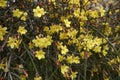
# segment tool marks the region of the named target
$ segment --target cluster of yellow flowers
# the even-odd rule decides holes
[[[47,34],[51,35],[55,33],[60,33],[58,32],[62,30],[62,26],[58,25],[52,25],[52,27],[51,25],[49,29],[49,27],[45,26],[43,32],[44,30]]]
[[[120,57],[118,55],[117,57],[112,59],[107,63],[110,65],[112,65],[120,63]]]
[[[16,9],[14,10],[13,11],[13,17],[16,17],[22,19],[20,20],[26,21],[28,14],[29,13],[19,10],[20,9]],[[38,5],[34,10],[33,8],[34,16],[36,17],[40,17],[46,13],[42,7],[41,9]]]
[[[21,42],[21,40],[20,40],[15,37],[16,38],[12,37],[9,37],[9,40],[6,42],[8,43],[7,46],[9,46],[11,48],[19,48],[19,46]]]
[[[73,71],[71,72],[71,70],[70,67],[64,64],[64,65],[63,65],[60,67],[61,68],[61,72],[64,75],[64,77],[66,77],[66,78],[70,78],[71,80],[74,80],[77,77],[78,72],[73,72]],[[70,73],[72,73],[70,74]],[[70,73],[69,72],[70,72]]]
[[[50,3],[54,3],[52,4],[56,5],[56,0],[48,0],[49,2]]]
[[[10,19],[13,23],[17,17],[21,21],[12,26],[20,25],[15,28],[15,31],[8,31],[12,29],[8,27],[4,27],[0,24],[0,41],[4,41],[6,40],[5,46],[10,47],[11,51],[13,49],[18,49],[22,47],[22,49],[24,49],[23,45],[21,43],[25,41],[26,42],[30,42],[25,44],[26,48],[29,48],[30,52],[33,53],[33,57],[37,60],[43,61],[42,60],[46,59],[46,66],[47,64],[47,57],[56,62],[56,66],[60,68],[61,73],[65,78],[73,80],[77,77],[78,72],[74,70],[72,65],[78,65],[83,62],[83,61],[88,59],[88,63],[89,62],[91,62],[89,60],[94,60],[91,58],[96,57],[102,59],[103,57],[107,57],[109,66],[112,66],[112,64],[116,64],[120,63],[120,57],[109,59],[110,54],[107,52],[112,51],[110,46],[108,45],[119,44],[120,44],[120,41],[116,42],[114,42],[118,40],[118,38],[120,30],[120,25],[115,23],[115,27],[114,30],[111,26],[112,22],[111,24],[109,21],[104,23],[104,20],[102,21],[100,18],[104,19],[105,18],[106,11],[105,10],[102,6],[99,6],[97,0],[84,0],[80,2],[80,0],[61,0],[57,2],[56,0],[48,0],[48,4],[46,5],[42,5],[46,2],[39,2],[39,4],[35,4],[35,6],[32,5],[33,9],[28,10],[24,11],[19,9],[21,9],[26,6],[21,6],[22,8],[15,8],[17,9],[12,8],[12,16]],[[92,78],[94,72],[98,72],[100,70],[96,67],[96,63],[95,62],[95,66],[91,65],[90,66],[94,68],[91,68],[88,67],[91,71]],[[0,0],[0,8],[4,8],[8,5],[6,0]],[[112,34],[115,39],[113,39],[113,43],[110,43],[109,38]],[[36,76],[35,78],[34,76],[34,80],[42,80],[42,76]],[[5,64],[0,64],[0,69],[3,69],[4,65]],[[33,0],[27,0],[31,2],[28,3],[34,3]],[[6,36],[5,36],[8,32],[10,33],[6,39]],[[116,12],[120,12],[119,10],[114,11]],[[95,28],[99,29],[95,31]],[[50,5],[50,7],[46,7],[49,5]],[[89,66],[89,65],[90,64],[85,64]],[[8,24],[4,24],[6,26]],[[115,32],[114,36],[113,32]],[[100,62],[101,64],[104,62]],[[5,21],[9,21],[9,18],[8,20]],[[64,4],[61,3],[63,2]],[[0,23],[1,24],[2,20]],[[99,26],[101,27],[96,27]]]
[[[43,37],[36,36],[36,39],[33,39],[32,42],[33,42],[35,47],[44,48],[46,48],[52,44],[52,37],[51,36]]]
[[[33,39],[31,45],[32,43],[32,48],[37,47],[41,49],[46,48],[51,45],[53,41],[51,36],[43,37],[36,36],[36,39]],[[38,50],[40,51],[35,51],[35,57],[39,59],[40,61],[40,59],[44,59],[45,57],[45,52],[42,50]],[[30,45],[29,46],[30,48]]]
[[[61,52],[62,55],[66,55],[69,50],[68,49],[65,44],[64,46],[62,42],[61,43],[59,42],[58,41],[57,47]]]
[[[22,41],[23,40],[16,37],[12,37],[14,36],[10,37],[9,38],[7,42],[7,46],[13,49],[15,48],[19,48],[20,45]],[[27,31],[24,26],[19,26],[18,30],[17,31],[18,33],[22,35],[25,34],[26,34]]]
[[[69,3],[71,5],[75,5],[80,6],[79,0],[70,0]]]
[[[77,30],[73,28],[70,28],[66,30],[68,32],[60,32],[59,38],[61,39],[59,40],[63,40],[71,38],[69,39],[75,39],[78,32]],[[68,44],[70,44],[69,41]]]
[[[14,9],[16,10],[13,10],[13,17],[15,17],[19,18],[24,21],[26,21],[28,14],[27,12],[24,12],[18,9]]]
[[[98,37],[94,38],[92,35],[89,34],[89,35],[80,35],[78,38],[77,42],[76,42],[76,46],[78,46],[78,50],[79,50],[80,54],[83,59],[83,56],[84,56],[84,52],[80,52],[84,50],[84,51],[87,51],[90,52],[90,51],[94,51],[95,53],[100,53],[99,56],[103,55],[103,56],[106,56],[107,55],[107,52],[109,49],[108,45],[106,43],[108,42],[104,38],[98,38]],[[102,44],[106,44],[107,45],[101,46]],[[91,54],[89,53],[89,57]],[[103,47],[103,49],[101,49]],[[102,54],[101,53],[102,53]],[[101,54],[101,55],[100,55]]]
[[[66,59],[68,63],[72,64],[75,63],[77,64],[80,63],[80,58],[77,56],[72,55],[68,55]]]
[[[98,8],[98,10],[91,10],[87,11],[87,13],[90,17],[94,18],[103,17],[105,15],[105,11],[103,7],[99,7],[101,8]],[[99,16],[99,14],[100,14],[100,15]]]

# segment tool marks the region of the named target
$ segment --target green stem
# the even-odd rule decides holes
[[[24,46],[25,49],[26,49],[28,55],[32,63],[34,68],[37,74],[38,73],[38,71],[37,69],[36,66],[30,54],[32,54],[30,51],[30,50],[27,49],[26,44],[24,42],[22,42]],[[29,53],[30,53],[30,54]]]
[[[11,74],[12,75],[16,77],[20,80],[21,79],[20,76],[12,72],[10,72]]]
[[[52,76],[54,76],[54,75],[57,71],[59,68],[55,68],[57,69],[52,73],[48,79],[49,80],[51,80]]]

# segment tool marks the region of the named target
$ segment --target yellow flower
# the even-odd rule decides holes
[[[100,14],[102,18],[105,14],[105,10],[102,8],[104,7],[100,8]]]
[[[36,35],[36,39],[33,39],[32,42],[34,43],[35,47],[44,48],[46,48],[51,45],[53,41],[51,36],[49,36],[41,38],[37,36]]]
[[[88,58],[93,54],[90,52],[89,51],[86,55],[86,52],[82,52],[84,51],[80,52],[80,55],[82,59],[85,59],[86,57]]]
[[[55,0],[47,0],[50,2],[55,2]]]
[[[120,31],[120,25],[118,25],[115,27],[115,31],[116,33]]]
[[[72,64],[73,62],[73,56],[67,56],[66,60],[67,60],[68,63]]]
[[[75,10],[73,14],[77,17],[81,16],[80,15],[80,9],[78,8],[79,9]]]
[[[60,40],[67,39],[68,39],[68,34],[65,32],[60,32],[60,36],[59,34]]]
[[[75,38],[78,31],[73,28],[70,29],[69,28],[67,34],[70,38],[71,36],[71,39]]]
[[[59,49],[60,51],[62,44],[63,46],[63,42],[57,42],[57,49]]]
[[[64,19],[64,24],[65,22],[66,27],[70,27],[71,21],[67,20],[69,19]]]
[[[3,27],[3,29],[1,25],[0,26],[0,40],[3,40],[3,36],[7,33],[9,33],[5,30],[7,30],[7,27]]]
[[[26,80],[26,76],[24,75],[22,75],[20,76],[21,80]]]
[[[38,50],[40,51],[35,51],[35,57],[36,57],[40,60],[45,58],[45,52],[42,50]]]
[[[71,76],[70,76],[72,80],[74,80],[77,76],[78,72],[72,72]]]
[[[86,13],[87,15],[86,11],[82,10],[81,13],[80,19],[83,21],[84,21],[88,20],[87,16]]]
[[[33,8],[34,16],[36,17],[40,17],[46,13],[42,7],[41,9],[38,5],[34,10]]]
[[[98,46],[102,44],[103,42],[101,38],[96,37],[93,41],[95,45],[99,45]]]
[[[94,72],[98,72],[98,68],[96,67],[95,67],[91,70]]]
[[[8,64],[7,60],[5,63],[4,72],[9,72]]]
[[[67,45],[71,45],[76,43],[77,41],[77,39],[75,38],[71,38],[73,39],[69,39],[67,43]]]
[[[104,29],[105,30],[104,33],[107,37],[108,36],[112,34],[113,32],[111,26],[107,25],[106,25]]]
[[[98,18],[99,17],[98,12],[97,10],[89,10],[88,13],[90,17],[94,18]]]
[[[80,5],[79,1],[80,2],[79,0],[70,0],[69,3],[69,4],[73,4]]]
[[[100,46],[95,46],[93,50],[95,52],[101,52],[101,46],[99,45]]]
[[[31,50],[34,46],[35,45],[31,42],[29,42],[29,47]]]
[[[46,46],[44,47],[47,47],[52,44],[53,40],[52,41],[52,36],[50,36],[48,35],[45,40]]]
[[[63,55],[58,54],[58,61],[62,62],[65,58]]]
[[[54,4],[55,6],[56,4],[56,0],[48,0],[49,2]]]
[[[32,41],[34,43],[35,47],[45,48],[44,47],[45,44],[43,39],[38,37],[37,35],[35,40],[34,38]]]
[[[26,12],[25,11],[22,15],[21,20],[26,21],[28,13]]]
[[[65,22],[63,21],[67,18],[65,16],[61,16],[60,21]]]
[[[33,2],[33,0],[28,0],[29,2]]]
[[[86,39],[85,37],[84,42],[81,43],[82,46],[84,46],[84,50],[88,50],[87,51],[91,50],[94,46],[96,44],[94,44],[92,39]]]
[[[0,64],[0,71],[2,69],[3,71],[6,65],[1,63]]]
[[[61,46],[61,54],[66,55],[69,50],[67,49],[66,44],[65,46]]]
[[[7,46],[8,46],[13,49],[14,48],[19,48],[19,46],[21,42],[21,40],[16,39],[18,38],[9,37],[9,40],[7,42]]]
[[[67,59],[67,62],[71,64],[76,63],[76,64],[80,63],[79,58],[78,56],[70,55],[71,56],[67,56],[66,61]]]
[[[58,33],[61,29],[62,31],[62,26],[58,25],[54,25],[50,26],[50,32],[54,33],[57,32]]]
[[[63,43],[61,42],[62,43],[58,42],[57,44],[57,48],[60,50],[62,55],[66,55],[69,50],[68,49],[66,45],[63,46]]]
[[[13,11],[13,17],[21,18],[20,17],[22,16],[23,12],[18,9],[14,10]]]
[[[34,77],[34,80],[42,80],[42,77],[38,76],[40,77]]]
[[[84,24],[84,22],[80,22],[80,27],[81,25],[80,29],[80,33],[85,33],[85,29],[83,28]]]
[[[80,63],[80,58],[77,56],[73,56],[73,63],[77,64]]]
[[[116,9],[115,11],[117,14],[120,10],[118,9]]]
[[[22,34],[26,34],[27,31],[24,26],[19,26],[18,30],[16,31],[19,33],[22,35]]]
[[[69,68],[69,66],[68,66],[64,64],[65,65],[63,65],[59,68],[61,68],[61,73],[64,75],[68,72]]]
[[[89,0],[84,0],[84,4],[88,4],[89,2]]]
[[[120,57],[118,56],[117,56],[116,60],[119,64],[120,62]]]
[[[95,37],[97,38],[93,38],[93,36],[91,35],[88,35],[84,36],[80,36],[83,41],[81,43],[77,43],[81,45],[79,46],[83,46],[83,49],[88,51],[92,50],[96,52],[100,52],[101,50],[101,46],[99,46],[103,43],[101,38]]]
[[[102,52],[103,56],[105,56],[109,53],[107,52],[109,49],[108,45],[104,45],[103,48]]]
[[[109,65],[116,64],[117,63],[115,58],[114,58],[108,62]]]
[[[44,27],[43,31],[48,32],[49,31],[49,27],[45,26]]]
[[[13,17],[15,17],[19,18],[24,21],[26,21],[28,14],[27,12],[24,12],[18,9],[14,10],[13,11]]]
[[[51,34],[57,33],[62,30],[62,26],[58,25],[54,25],[50,26],[50,30],[49,27],[45,26],[43,31],[44,31],[49,35],[53,35]]]
[[[111,78],[107,77],[103,80],[111,80],[109,79]]]
[[[5,0],[0,0],[0,7],[5,8],[7,5],[7,1]]]

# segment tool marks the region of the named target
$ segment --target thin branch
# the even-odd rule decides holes
[[[23,46],[24,44],[24,48],[25,48],[30,59],[36,72],[37,74],[38,72],[38,71],[34,62],[34,60],[33,60],[31,55],[29,54],[32,54],[28,48],[27,48],[25,43],[22,41]]]

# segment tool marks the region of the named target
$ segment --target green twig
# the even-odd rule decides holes
[[[37,69],[36,66],[32,58],[31,55],[30,56],[31,53],[30,50],[27,49],[26,44],[22,41],[23,44],[25,49],[26,49],[27,53],[33,65],[34,68],[37,74],[38,73],[38,71]],[[29,53],[30,53],[30,54]]]
[[[19,79],[20,80],[20,76],[12,72],[10,72],[11,74],[12,75]]]
[[[49,80],[51,80],[52,76],[56,73],[59,68],[59,66],[51,75],[48,79]]]

